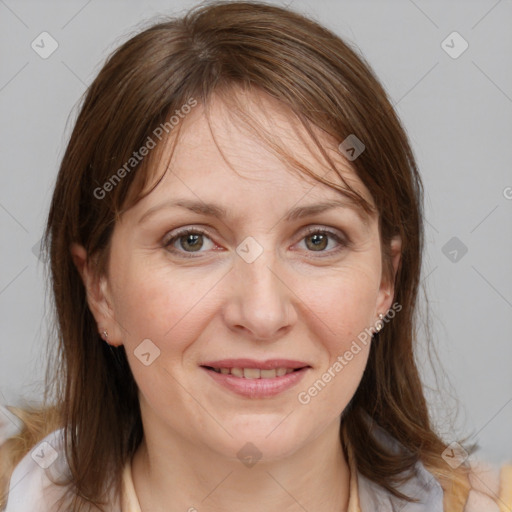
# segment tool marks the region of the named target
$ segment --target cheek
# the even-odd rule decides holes
[[[358,335],[362,331],[374,323],[375,308],[379,289],[379,274],[370,266],[365,268],[361,265],[348,265],[320,280],[309,280],[300,284],[300,293],[302,297],[307,297],[306,304],[319,320],[315,329],[321,329],[324,335],[323,339],[334,347]]]
[[[200,335],[209,319],[207,293],[214,283],[192,277],[184,278],[175,272],[170,272],[168,268],[145,265],[140,260],[122,275],[128,276],[118,281],[119,286],[116,291],[115,314],[124,331],[123,342],[131,370],[139,388],[146,400],[158,409],[172,403],[181,403],[179,386],[174,386],[169,370],[179,379],[185,352]],[[162,395],[162,389],[166,390],[165,399]],[[144,362],[143,354],[149,354]]]
[[[309,315],[311,323],[308,329],[314,333],[317,344],[325,356],[319,369],[311,379],[302,386],[297,400],[304,406],[309,404],[318,411],[321,410],[332,419],[342,412],[356,391],[366,366],[371,344],[371,333],[369,329],[374,323],[375,306],[378,293],[380,275],[372,264],[362,265],[360,261],[357,265],[348,265],[331,275],[329,280],[310,281],[306,294],[306,288],[302,288],[304,296],[308,296],[307,306],[315,315]]]
[[[125,336],[122,342],[132,351],[143,339],[149,338],[162,348],[180,349],[180,340],[188,340],[193,334],[190,330],[200,330],[203,318],[207,317],[208,292],[214,288],[216,281],[212,273],[200,275],[191,268],[188,275],[174,271],[164,264],[156,265],[144,264],[144,258],[139,258],[135,261],[127,261],[120,265],[117,275],[113,276],[117,283],[115,298],[115,315],[124,330]]]
[[[302,385],[297,397],[298,403],[313,415],[326,421],[339,417],[354,395],[359,385],[367,363],[371,342],[371,333],[368,328],[372,325],[376,294],[376,290],[372,280],[355,279],[352,272],[347,278],[339,280],[339,287],[332,284],[319,289],[308,305],[315,314],[310,316],[312,323],[308,329],[315,334],[314,339],[322,355],[321,363],[309,380]]]

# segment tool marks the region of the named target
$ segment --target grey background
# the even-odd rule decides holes
[[[511,0],[451,1],[402,0],[390,1],[348,1],[310,0],[287,3],[313,17],[359,47],[389,93],[408,132],[419,163],[426,190],[427,248],[423,271],[423,284],[430,301],[434,341],[448,380],[440,376],[441,392],[428,391],[436,422],[448,442],[466,434],[483,446],[477,457],[496,463],[512,458],[512,256],[512,60],[512,4]],[[0,135],[1,157],[0,190],[0,312],[2,339],[0,346],[0,403],[17,404],[22,398],[36,400],[41,396],[46,329],[44,273],[36,255],[57,171],[74,118],[69,114],[109,53],[138,29],[137,25],[157,14],[177,14],[196,3],[191,1],[40,1],[0,0]],[[450,57],[440,44],[455,30],[469,43],[468,49],[457,58]],[[60,45],[51,56],[43,60],[30,46],[44,30]],[[427,353],[421,349],[418,356],[428,386],[435,387],[432,371],[426,365]],[[454,52],[462,48],[460,41],[447,39]]]

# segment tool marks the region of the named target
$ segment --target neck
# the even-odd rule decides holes
[[[339,437],[339,421],[335,421],[318,437],[288,457],[279,459],[262,459],[252,466],[242,464],[240,460],[223,458],[203,446],[197,446],[182,438],[172,436],[164,442],[146,434],[132,461],[132,471],[134,486],[142,511],[191,512],[213,512],[242,509],[246,512],[255,512],[263,509],[267,512],[303,512],[307,510],[328,510],[344,512],[348,509],[350,472],[344,456]]]

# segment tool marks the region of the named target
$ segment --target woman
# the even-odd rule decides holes
[[[38,410],[11,409],[25,424],[19,435],[9,435],[2,448],[5,510],[101,510],[144,511],[297,510],[368,511],[379,510],[450,511],[511,509],[510,466],[503,467],[500,480],[472,470],[459,444],[449,447],[433,430],[414,358],[414,328],[423,239],[421,182],[407,138],[383,90],[366,63],[333,33],[287,9],[257,3],[231,2],[199,7],[183,17],[156,24],[126,42],[111,56],[87,92],[59,172],[48,219],[46,238],[59,332],[59,359],[50,372],[45,408]]]

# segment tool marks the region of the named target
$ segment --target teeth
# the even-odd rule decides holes
[[[253,369],[245,368],[247,369],[243,369],[243,374],[244,378],[252,379],[256,379],[260,378],[261,374],[261,370],[259,369]]]
[[[231,374],[237,377],[241,377],[249,379],[270,378],[280,377],[293,372],[295,370],[286,368],[268,369],[242,368],[213,368],[217,373],[226,374]]]

